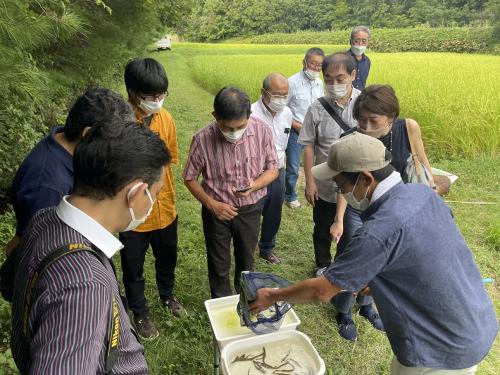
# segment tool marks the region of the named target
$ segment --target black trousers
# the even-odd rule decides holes
[[[238,214],[233,220],[220,220],[207,209],[203,205],[202,210],[202,218],[207,254],[208,272],[210,288],[212,298],[217,298],[232,295],[229,275],[231,264],[231,241],[232,239],[234,249],[235,265],[234,286],[237,293],[239,293],[239,282],[241,272],[246,270],[253,271],[254,261],[254,255],[259,235],[260,223],[263,204],[263,199],[255,204],[244,206],[239,208]]]
[[[330,250],[332,241],[329,230],[334,221],[336,212],[336,203],[327,202],[318,198],[313,209],[314,227],[313,239],[314,245],[316,264],[319,268],[327,266],[331,263],[332,259]],[[358,215],[348,206],[344,216],[344,232],[340,241],[337,245],[336,257],[343,253],[355,230],[362,225]],[[350,314],[355,299],[352,293],[348,292],[341,292],[334,297],[332,304],[336,307],[337,311],[346,314]],[[360,306],[366,305],[370,305],[373,301],[372,297],[368,296],[357,295],[356,300]]]
[[[120,251],[123,276],[123,283],[125,287],[126,296],[130,310],[136,315],[148,314],[149,310],[144,292],[145,286],[143,274],[145,256],[148,248],[151,244],[153,254],[155,258],[156,282],[160,298],[164,300],[170,297],[173,293],[175,278],[175,270],[177,262],[177,225],[178,219],[176,218],[171,224],[164,228],[148,232],[137,232],[131,231],[120,233],[119,238],[125,247]]]
[[[313,238],[313,242],[316,266],[319,267],[326,267],[331,263],[332,259],[330,251],[332,242],[330,232],[330,228],[334,221],[336,212],[336,203],[330,203],[319,198],[315,203],[313,210],[313,219],[314,223]]]

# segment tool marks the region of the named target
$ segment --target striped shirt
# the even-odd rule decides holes
[[[118,285],[109,258],[121,248],[121,244],[115,237],[87,215],[63,199],[58,206],[41,210],[35,215],[23,237],[21,252],[22,256],[16,278],[12,311],[12,335],[11,344],[14,360],[22,374],[106,374],[105,367],[111,297],[111,293],[120,301]],[[148,368],[143,354],[144,350],[135,337],[126,310],[119,302],[120,334],[117,359],[110,372],[114,374],[148,374]],[[22,316],[28,282],[42,261],[57,248],[72,243],[82,243],[97,250],[102,259],[98,260],[94,254],[84,251],[64,256],[53,264],[44,272],[33,290],[32,304],[29,317],[29,352],[22,339]]]
[[[188,160],[184,169],[183,178],[188,181],[196,180],[201,173],[203,179],[201,184],[206,194],[218,201],[240,207],[256,203],[267,194],[267,189],[263,188],[254,192],[247,197],[239,198],[233,193],[232,188],[246,187],[254,181],[266,170],[278,169],[278,162],[272,134],[268,125],[256,116],[251,114],[244,135],[235,143],[228,142],[221,133],[216,122],[212,122],[194,135],[191,145]]]

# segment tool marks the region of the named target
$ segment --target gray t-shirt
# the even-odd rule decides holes
[[[344,131],[329,114],[317,99],[309,108],[306,114],[298,140],[298,144],[314,146],[314,166],[327,161],[328,153],[331,145],[337,140]],[[340,106],[330,98],[326,97],[329,102],[348,126],[352,128],[357,127],[357,121],[353,118],[352,113],[355,101],[361,92],[353,87],[349,103],[344,107]],[[336,203],[336,195],[335,191],[336,185],[332,180],[326,181],[315,181],[318,188],[318,194],[321,199],[332,203]]]
[[[425,367],[437,369],[461,369],[475,366],[487,355],[498,332],[498,325],[493,306],[484,287],[479,271],[472,254],[453,220],[451,210],[435,192],[423,184],[407,184],[399,183],[376,200],[362,215],[363,224],[356,232],[345,250],[324,273],[327,279],[341,288],[355,292],[368,285],[376,303],[394,354],[402,365],[413,367]]]

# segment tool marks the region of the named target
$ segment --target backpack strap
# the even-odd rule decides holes
[[[328,113],[342,129],[344,132],[350,130],[350,128],[342,119],[325,97],[321,97],[318,99],[324,108]]]
[[[104,262],[98,252],[85,244],[73,243],[60,247],[43,259],[41,263],[29,281],[26,293],[23,314],[22,330],[23,338],[29,348],[29,316],[32,304],[32,299],[33,291],[38,281],[44,272],[53,264],[63,257],[76,252],[86,251],[91,253],[106,267]],[[118,301],[111,289],[111,300],[108,318],[107,347],[106,354],[107,352],[105,368],[107,373],[110,372],[118,356],[118,347],[120,340],[120,327],[119,306]]]

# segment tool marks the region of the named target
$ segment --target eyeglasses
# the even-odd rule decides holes
[[[317,69],[322,67],[322,63],[319,63],[306,61],[306,65],[310,67],[315,68]]]
[[[283,99],[287,100],[288,98],[288,94],[284,95],[274,95],[270,93],[266,90],[264,88],[264,90],[269,97],[272,98],[276,98]]]
[[[142,100],[151,101],[156,101],[164,99],[166,97],[168,97],[169,93],[167,89],[165,92],[160,94],[154,95],[146,95],[138,94],[138,95]]]
[[[358,44],[367,45],[369,40],[367,39],[366,39],[357,38],[352,40],[353,44]]]
[[[341,184],[337,184],[337,186],[335,190],[335,191],[337,194],[341,194],[342,192],[341,190],[342,188],[348,180],[346,177],[343,182]],[[332,179],[334,182],[333,178]]]

